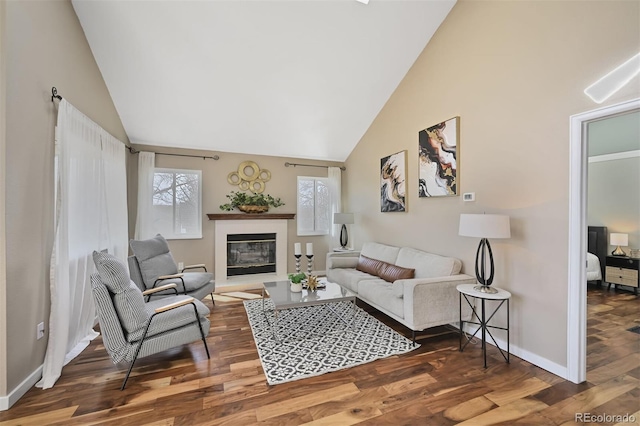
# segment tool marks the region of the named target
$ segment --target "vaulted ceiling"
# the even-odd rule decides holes
[[[368,5],[354,0],[154,1],[72,0],[73,5],[130,141],[137,144],[339,161],[344,161],[361,138],[453,6],[456,0],[371,0]]]

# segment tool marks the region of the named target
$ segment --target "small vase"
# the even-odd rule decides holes
[[[302,283],[296,283],[290,282],[290,290],[291,292],[295,292],[297,293],[302,291]]]

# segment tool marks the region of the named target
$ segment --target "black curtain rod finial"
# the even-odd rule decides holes
[[[51,93],[52,92],[51,100],[53,103],[55,99],[62,100],[62,97],[57,93],[57,89],[56,87],[52,87]]]

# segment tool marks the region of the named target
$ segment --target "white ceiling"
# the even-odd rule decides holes
[[[162,1],[72,0],[73,5],[130,141],[139,144],[313,159],[344,161],[358,142],[453,6],[456,0],[371,0],[367,6],[355,0]]]

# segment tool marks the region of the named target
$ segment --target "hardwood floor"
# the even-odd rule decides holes
[[[217,300],[211,316],[212,328],[207,339],[212,356],[208,361],[202,343],[197,343],[138,360],[124,392],[119,390],[127,366],[114,366],[105,351],[100,337],[67,366],[52,390],[31,389],[10,410],[0,413],[0,425],[245,425],[249,424],[394,425],[566,425],[587,424],[575,420],[575,413],[589,413],[593,415],[634,415],[637,425],[640,414],[640,335],[626,330],[640,324],[640,298],[628,293],[589,286],[588,294],[588,381],[577,386],[513,356],[507,365],[495,347],[488,346],[489,368],[483,369],[480,345],[469,345],[462,354],[458,350],[458,335],[445,327],[434,329],[432,335],[420,338],[421,348],[406,354],[313,378],[272,386],[267,386],[241,299],[225,296]],[[367,309],[381,320],[407,336],[407,330],[382,315]],[[588,424],[626,424],[613,419]]]

